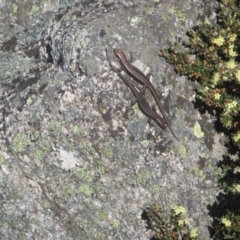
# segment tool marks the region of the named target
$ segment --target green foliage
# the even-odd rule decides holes
[[[213,239],[217,240],[226,239],[240,239],[240,216],[238,211],[238,215],[237,215],[230,211],[228,211],[226,215],[221,218],[217,219],[215,226],[215,235]]]
[[[186,218],[186,210],[184,207],[180,206],[179,205],[172,208],[171,212],[170,217],[167,217],[163,210],[156,204],[152,204],[146,209],[146,213],[148,222],[148,228],[152,229],[155,232],[154,239],[159,240],[177,240],[181,239],[188,240],[195,240],[199,239],[198,236],[197,229],[195,228],[190,229],[188,225],[188,222]]]
[[[214,220],[212,227],[212,235],[214,240],[228,239],[240,239],[240,179],[240,159],[239,157],[234,160],[230,158],[225,158],[224,161],[220,162],[220,168],[223,174],[219,180],[219,185],[222,189],[223,194],[219,197],[220,203],[218,207],[220,213]]]
[[[240,14],[239,1],[235,0],[221,0],[217,24],[212,24],[203,22],[196,30],[190,30],[188,33],[188,41],[182,43],[186,50],[182,52],[178,51],[178,47],[176,43],[171,45],[169,49],[160,50],[160,56],[163,56],[170,63],[175,65],[175,69],[182,75],[187,75],[191,80],[196,80],[200,83],[197,94],[197,97],[206,103],[206,105],[219,111],[221,114],[220,120],[224,127],[231,132],[232,139],[235,145],[240,145],[240,102],[239,98],[240,94],[240,56],[239,52],[240,48]]]
[[[160,51],[159,55],[164,57],[166,61],[174,65],[176,70],[182,75],[186,75],[189,79],[200,82],[197,91],[197,97],[205,103],[210,109],[215,109],[218,114],[220,120],[226,131],[230,133],[233,145],[231,149],[236,152],[240,145],[240,53],[240,0],[219,0],[219,7],[217,15],[217,22],[213,24],[203,22],[200,26],[188,32],[188,40],[183,43],[185,50],[181,52],[177,43],[171,44],[170,48],[166,49]],[[216,240],[227,239],[240,239],[240,160],[238,151],[235,160],[226,157],[219,164],[221,172],[221,176],[219,176],[219,186],[222,190],[217,206],[214,207],[218,209],[218,215],[211,216],[214,218],[211,230],[211,237]],[[179,218],[182,215],[171,215],[170,220],[163,218],[162,211],[157,205],[152,205],[146,210],[149,221],[150,228],[156,232],[156,239],[191,239],[190,231],[184,229],[186,224],[179,226]],[[194,128],[195,135],[202,138],[200,125]],[[179,238],[181,230],[184,230],[184,234]]]

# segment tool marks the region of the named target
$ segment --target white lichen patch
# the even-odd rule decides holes
[[[66,170],[68,170],[75,167],[77,163],[77,158],[75,158],[73,152],[68,152],[61,148],[60,147],[59,154],[59,158],[62,162],[61,167]]]

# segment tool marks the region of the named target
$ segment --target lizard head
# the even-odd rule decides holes
[[[124,59],[125,61],[126,57],[125,54],[119,49],[115,48],[113,50],[116,57],[120,59]]]

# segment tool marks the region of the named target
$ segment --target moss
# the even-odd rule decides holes
[[[201,127],[199,123],[196,123],[194,127],[194,134],[197,138],[201,138],[205,135],[204,134],[201,130]]]
[[[20,133],[16,135],[11,143],[11,147],[14,152],[22,152],[24,149],[25,148],[31,143],[27,136],[24,134],[20,134]]]

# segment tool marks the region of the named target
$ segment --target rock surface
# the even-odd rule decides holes
[[[142,211],[150,203],[157,202],[167,210],[178,203],[187,208],[190,225],[198,228],[201,239],[209,239],[208,226],[211,220],[206,207],[213,203],[218,192],[216,179],[217,171],[216,163],[225,151],[223,147],[224,137],[214,131],[214,118],[207,114],[200,114],[193,104],[196,84],[176,74],[171,66],[158,56],[158,51],[172,42],[184,40],[186,31],[199,23],[198,17],[204,16],[208,21],[213,21],[215,1],[206,1],[194,0],[188,1],[112,0],[72,1],[1,1],[0,69],[0,112],[1,116],[0,181],[1,216],[0,221],[0,239],[150,239],[153,233],[145,230],[145,223],[141,218]],[[126,53],[132,52],[134,64],[146,73],[151,72],[152,76],[151,81],[161,95],[161,99],[174,131],[180,140],[176,141],[168,129],[163,130],[141,113],[136,104],[131,108],[132,93],[110,69],[106,59],[105,48],[109,49],[112,60],[117,61],[111,51],[112,47],[118,47]],[[146,95],[152,105],[153,100],[147,91]]]

